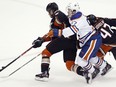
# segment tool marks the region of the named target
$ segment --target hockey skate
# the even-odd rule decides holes
[[[106,74],[112,67],[110,64],[106,63],[106,67],[103,69],[101,74],[102,76]]]
[[[95,68],[94,72],[92,73],[87,72],[89,71],[85,71],[84,74],[87,84],[93,83],[92,82],[92,80],[97,76],[100,71],[99,69]]]
[[[48,81],[49,77],[49,73],[50,72],[47,71],[43,72],[39,74],[35,75],[35,80],[40,81]]]
[[[100,71],[98,68],[94,67],[95,69],[93,73],[92,74],[92,79],[93,79],[97,76]]]

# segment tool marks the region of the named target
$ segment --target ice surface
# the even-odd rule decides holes
[[[61,10],[66,13],[65,10],[66,5],[71,1],[73,2],[75,0],[0,0],[0,67],[5,65],[7,64],[17,57],[31,46],[32,41],[38,37],[43,35],[48,32],[49,28],[50,17],[49,17],[47,12],[46,12],[45,8],[48,3],[53,1],[57,3],[58,3],[60,10]],[[40,70],[41,56],[40,56],[25,66],[8,78],[0,78],[0,87],[111,87],[109,86],[115,87],[116,85],[116,62],[113,57],[111,53],[106,55],[106,60],[113,66],[113,70],[106,75],[102,77],[99,77],[94,80],[92,84],[88,85],[86,83],[84,78],[79,76],[74,73],[70,72],[66,69],[64,62],[63,64],[62,52],[52,55],[51,59],[50,80],[47,82],[43,82],[35,81],[34,77],[35,75],[36,74],[40,72]],[[116,17],[116,1],[114,0],[76,0],[80,3],[81,11],[86,15],[90,14],[94,14],[97,16],[105,17],[109,17],[113,18]],[[30,50],[29,52],[20,58],[6,69],[0,73],[0,76],[8,75],[12,72],[35,56],[40,53],[47,43],[44,43],[42,47],[35,49]]]

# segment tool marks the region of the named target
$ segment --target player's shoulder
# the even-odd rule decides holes
[[[55,15],[55,20],[56,18],[59,22],[64,23],[62,22],[66,23],[64,22],[68,21],[68,17],[65,15],[66,14],[61,11],[57,11]]]
[[[73,15],[70,19],[73,20],[78,19],[83,16],[82,13],[83,12],[77,12],[77,13]]]
[[[68,17],[64,14],[66,13],[61,12],[63,11],[58,10],[57,12],[56,10],[55,16],[62,17]]]

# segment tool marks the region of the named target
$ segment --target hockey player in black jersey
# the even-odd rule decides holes
[[[33,45],[34,48],[40,47],[41,46],[43,42],[50,41],[50,42],[42,52],[42,56],[41,69],[41,73],[36,75],[35,74],[35,79],[38,80],[43,80],[47,78],[49,78],[50,61],[50,57],[54,54],[58,52],[63,51],[63,58],[67,68],[69,71],[73,71],[77,73],[78,74],[83,75],[82,71],[80,71],[81,67],[79,67],[79,66],[74,64],[75,59],[77,50],[76,46],[77,44],[77,40],[76,35],[71,36],[68,38],[64,38],[63,36],[59,38],[60,37],[51,37],[50,33],[49,32],[42,37],[38,37],[38,39],[34,40]],[[69,20],[68,19],[66,15],[58,9],[58,5],[57,4],[53,2],[54,3],[49,3],[46,8],[47,11],[52,19],[51,18],[50,29],[61,29],[61,30],[65,28],[66,27],[70,26]],[[76,68],[78,67],[78,69],[76,71],[75,68]]]
[[[88,15],[87,18],[89,21],[91,26],[92,25],[98,30],[100,30],[102,36],[103,42],[102,40],[103,44],[107,44],[111,45],[112,43],[112,45],[115,44],[116,44],[116,39],[113,37],[116,37],[116,30],[111,28],[112,26],[116,26],[116,19],[110,19],[106,18],[96,17],[97,16],[90,14],[92,15]]]
[[[98,17],[104,20],[104,22],[111,26],[111,28],[113,32],[114,32],[112,41],[111,42],[113,41],[116,41],[116,39],[115,36],[116,38],[116,29],[112,28],[112,27],[116,27],[116,18],[108,18]],[[113,55],[116,61],[116,43],[116,42],[115,43],[115,44],[113,43],[114,44],[110,43],[113,44],[109,47],[111,47],[110,52],[112,52]]]
[[[116,27],[116,18],[109,18],[97,17],[99,18],[103,20],[105,20],[103,21],[112,27]]]
[[[101,41],[105,44],[109,44],[109,45],[113,44],[111,45],[116,44],[116,39],[113,37],[116,37],[116,30],[115,29],[111,29],[111,27],[115,25],[116,27],[116,20],[114,19],[110,19],[106,18],[96,17],[93,15],[88,15],[88,17],[87,17],[91,25],[93,25],[96,29],[101,31],[101,33],[103,41]]]
[[[109,51],[111,51],[113,53],[115,60],[116,58],[116,53],[115,55],[116,50],[115,46],[116,48],[116,30],[111,28],[113,25],[115,28],[116,24],[116,19],[111,19],[107,18],[95,17],[97,16],[90,14],[92,15],[88,15],[87,18],[89,20],[90,24],[94,26],[95,28],[101,32],[102,38],[103,40],[102,41],[103,43],[100,49],[101,50],[99,50],[97,55],[103,58],[104,58],[105,54]],[[111,65],[109,64],[106,69],[105,71],[106,71],[111,68]]]

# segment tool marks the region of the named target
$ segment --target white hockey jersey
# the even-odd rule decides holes
[[[78,12],[70,18],[70,20],[71,26],[64,29],[63,28],[62,34],[64,37],[68,37],[76,33],[77,35],[78,33],[80,44],[81,47],[88,41],[91,36],[95,33],[95,29],[91,26],[89,25],[87,20],[85,16],[80,12]]]

